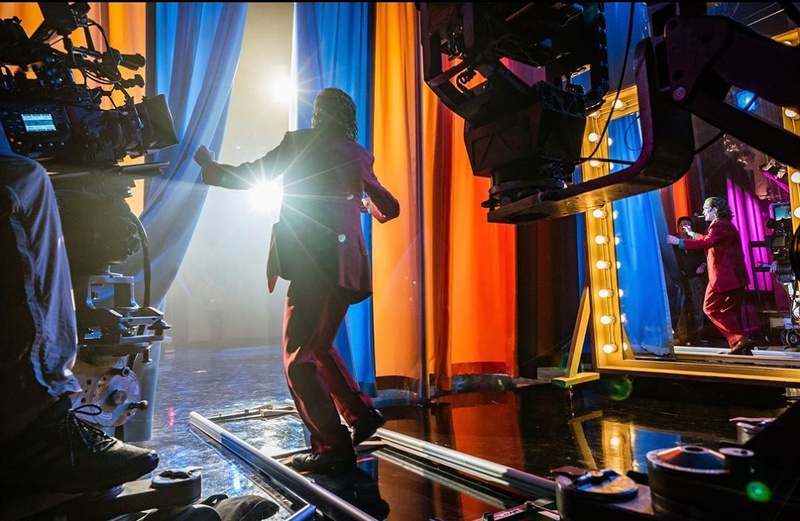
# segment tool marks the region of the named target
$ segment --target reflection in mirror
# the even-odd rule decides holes
[[[717,136],[717,130],[697,119],[696,124],[696,142],[701,144],[717,137],[717,141],[696,157],[693,166],[686,176],[672,186],[613,202],[614,224],[620,298],[624,335],[636,358],[674,359],[686,354],[728,354],[729,344],[702,310],[708,278],[703,250],[684,250],[666,243],[667,234],[688,238],[681,225],[689,224],[694,233],[705,234],[709,224],[701,214],[707,197],[724,197],[733,213],[731,221],[738,231],[748,279],[741,315],[743,329],[757,347],[752,353],[757,357],[791,356],[800,347],[796,287],[789,260],[789,248],[792,232],[789,192],[792,175],[791,169],[730,136]],[[640,155],[642,142],[637,113],[631,113],[613,120],[608,127],[609,157],[622,161],[633,161]],[[739,103],[764,119],[780,122],[780,107],[731,92],[731,103]],[[615,172],[625,168],[626,164],[613,164],[610,171]]]

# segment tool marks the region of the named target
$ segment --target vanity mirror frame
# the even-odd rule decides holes
[[[611,202],[585,212],[585,222],[588,259],[588,283],[582,299],[566,377],[556,384],[568,385],[596,378],[596,373],[579,373],[577,362],[588,322],[592,329],[591,341],[594,371],[605,373],[749,383],[776,386],[800,387],[800,359],[794,367],[777,366],[788,363],[771,359],[735,357],[725,354],[677,360],[636,359],[625,338],[619,293],[613,212]],[[597,147],[597,140],[589,141],[590,134],[601,135],[617,93],[607,95],[602,108],[588,116],[582,152],[586,158]],[[612,119],[623,117],[639,111],[636,86],[621,90]],[[609,174],[610,164],[603,160],[583,163],[582,182]],[[789,195],[792,212],[792,224],[795,231],[800,225],[800,183],[790,181]],[[783,110],[783,128],[800,135],[800,116]],[[800,44],[800,29],[794,29],[774,39],[792,46]],[[595,158],[610,158],[607,137],[603,136]],[[790,165],[789,174],[800,171],[800,165]]]

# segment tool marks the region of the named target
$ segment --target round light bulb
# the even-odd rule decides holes
[[[619,237],[615,237],[615,245],[619,245],[620,243],[620,239]]]
[[[604,353],[609,354],[613,353],[617,350],[617,346],[616,345],[612,343],[608,343],[603,346],[603,349]]]
[[[613,219],[617,219],[619,214],[618,213],[615,209],[612,213],[612,217]]]
[[[625,313],[622,313],[621,316],[621,321],[622,323],[626,323],[627,321],[627,317]]]
[[[600,117],[600,113],[599,111],[595,111],[591,113],[588,116],[596,119]]]
[[[609,263],[606,261],[602,260],[598,260],[596,263],[597,270],[598,269],[608,269],[609,267]]]
[[[620,289],[619,288],[618,294],[619,292],[619,296],[621,299],[624,295],[624,290]]]
[[[788,118],[793,119],[797,118],[798,117],[798,113],[794,110],[789,108],[784,108],[784,113]]]
[[[800,207],[797,208],[793,211],[795,217],[800,218]]]
[[[604,315],[600,317],[600,320],[601,324],[605,325],[609,325],[614,323],[616,319],[612,316],[608,315]]]
[[[608,242],[608,238],[603,235],[599,235],[594,238],[596,244],[601,245],[605,244]]]
[[[604,218],[607,216],[607,212],[600,208],[596,208],[592,213],[593,217],[600,219]]]
[[[621,268],[621,262],[617,261],[616,265],[618,270],[619,269]]]
[[[627,105],[625,102],[619,99],[617,99],[614,104],[614,109],[617,110],[624,109]]]
[[[796,171],[792,173],[790,177],[791,181],[797,184],[800,184],[800,171]]]
[[[622,346],[623,350],[623,351],[627,351],[629,347],[627,343],[623,342]]]
[[[612,296],[613,292],[609,289],[603,288],[598,291],[598,296],[601,298],[608,298]]]
[[[589,161],[589,165],[595,168],[597,168],[601,165],[600,161],[594,159]]]
[[[588,140],[593,143],[598,141],[599,140],[599,136],[597,133],[593,132],[591,132],[587,137]]]
[[[608,140],[608,146],[614,145],[613,144],[614,142],[612,138],[609,137]]]

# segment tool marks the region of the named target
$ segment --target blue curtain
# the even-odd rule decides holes
[[[192,235],[207,193],[207,187],[201,182],[199,166],[192,159],[194,150],[202,143],[218,151],[222,141],[232,83],[241,48],[247,9],[247,3],[155,3],[155,42],[156,56],[150,58],[155,63],[155,73],[148,81],[148,93],[165,94],[173,116],[179,144],[155,154],[155,161],[170,161],[170,166],[166,175],[151,179],[145,198],[145,206],[141,219],[148,233],[153,277],[152,285],[154,306],[160,304],[176,275]]]
[[[321,89],[329,87],[341,88],[352,97],[357,106],[358,142],[367,149],[371,149],[371,106],[373,78],[372,67],[372,20],[369,3],[295,3],[294,16],[293,71],[298,87],[298,97],[294,122],[297,128],[309,128],[311,123],[313,99]],[[372,298],[351,306],[335,341],[335,346],[364,391],[375,395],[375,371],[373,341]],[[371,223],[368,215],[363,213],[362,225],[369,252],[371,250]]]
[[[656,190],[617,201],[612,204],[616,216],[614,223],[617,257],[620,267],[618,271],[622,312],[627,319],[623,326],[634,354],[666,355],[672,353],[672,331],[667,289],[668,283],[677,271],[675,258],[665,239],[668,233],[666,219],[659,191]],[[609,126],[608,134],[614,144],[610,148],[610,158],[631,161],[639,156],[642,145],[641,134],[636,113],[613,120]],[[610,171],[615,172],[626,166],[616,163]]]
[[[164,298],[179,269],[205,200],[208,188],[201,182],[199,166],[192,159],[194,150],[202,143],[217,151],[220,147],[227,117],[228,102],[241,48],[247,9],[247,3],[154,3],[154,26],[150,37],[154,39],[155,56],[148,56],[154,74],[150,74],[146,87],[149,95],[164,94],[171,109],[179,144],[154,154],[155,161],[170,161],[170,167],[165,175],[150,180],[141,219],[148,235],[152,270],[152,306],[163,310]],[[152,362],[145,364],[138,362],[134,369],[142,381],[142,398],[154,403],[160,347],[157,343],[151,350]],[[150,439],[153,407],[134,417],[125,427],[126,442]],[[135,276],[138,302],[142,304],[143,278],[141,253],[129,259],[121,272]]]

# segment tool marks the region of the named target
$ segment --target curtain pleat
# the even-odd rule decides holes
[[[516,376],[516,242],[514,225],[489,223],[481,204],[488,196],[490,181],[485,178],[473,176],[463,140],[464,120],[455,117],[450,138],[453,142],[451,193],[451,227],[444,232],[449,236],[451,263],[451,282],[449,300],[451,312],[450,331],[451,369],[454,375],[504,373]]]
[[[386,224],[373,226],[372,233],[376,373],[378,377],[389,376],[402,378],[396,382],[419,379],[421,324],[420,233],[417,196],[420,173],[418,166],[420,155],[419,96],[418,60],[417,11],[412,3],[378,3],[375,12],[373,147],[376,174],[381,181],[400,201],[401,211],[400,217]]]
[[[423,162],[425,250],[427,254],[425,259],[426,283],[425,291],[426,305],[429,311],[425,325],[426,329],[428,367],[432,370],[434,386],[441,390],[450,390],[451,365],[450,336],[451,308],[450,296],[451,278],[451,252],[449,231],[452,227],[450,194],[453,149],[452,130],[454,114],[442,104],[430,88],[424,86],[422,90],[423,110]]]

